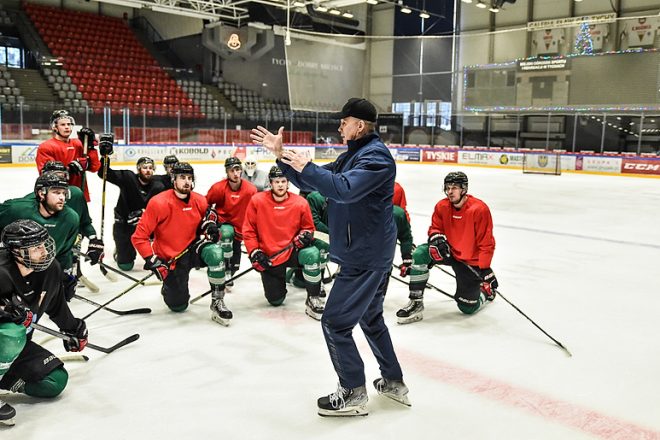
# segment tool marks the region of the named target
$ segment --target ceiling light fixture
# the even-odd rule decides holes
[[[218,17],[213,14],[200,11],[196,11],[179,8],[170,8],[158,6],[155,5],[150,7],[152,11],[184,16],[201,19],[214,20],[218,21]]]
[[[319,12],[327,12],[328,10],[328,8],[324,6],[320,5],[316,7],[315,10]]]
[[[413,11],[411,9],[406,6],[402,6],[401,8],[401,12],[405,14],[409,14]]]
[[[293,4],[294,7],[301,7],[305,6],[304,2],[300,1],[294,1]]]
[[[475,5],[479,8],[483,9],[487,8],[487,5],[480,1]]]
[[[499,8],[495,6],[491,6],[489,9],[489,11],[494,13],[498,13],[500,10]]]
[[[332,15],[337,15],[335,16],[341,15],[341,11],[340,11],[337,9],[333,9],[328,12]]]
[[[377,5],[378,3],[378,1],[376,0],[366,0],[366,3],[373,5]]]
[[[347,11],[343,13],[342,16],[346,18],[352,18],[355,16],[349,11]]]
[[[467,4],[471,4],[472,2],[472,0],[463,0],[461,1]]]
[[[430,18],[430,14],[429,14],[425,11],[421,11],[419,15],[421,19],[428,19]]]

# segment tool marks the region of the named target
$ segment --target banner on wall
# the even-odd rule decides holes
[[[28,164],[30,163],[35,164],[36,169],[36,153],[38,146],[36,145],[11,145],[11,162],[17,164]]]
[[[313,158],[321,160],[330,160],[330,161],[334,160],[342,153],[348,150],[348,147],[338,146],[333,146],[329,147],[317,147],[314,149]]]
[[[660,175],[660,160],[644,159],[632,159],[626,158],[622,160],[621,173],[628,174]]]
[[[0,147],[0,163],[12,163],[12,151],[11,147]]]
[[[458,163],[462,164],[477,165],[503,166],[508,167],[521,167],[523,163],[523,154],[514,152],[498,152],[476,151],[460,151],[458,157]]]
[[[436,149],[422,149],[421,160],[423,162],[429,162],[452,163],[457,163],[458,159],[458,151],[451,151]]]
[[[604,172],[609,173],[619,173],[621,170],[622,162],[622,158],[608,157],[582,156],[582,170],[585,171]]]
[[[398,148],[396,149],[390,149],[390,151],[396,161],[407,162],[420,162],[420,148]]]

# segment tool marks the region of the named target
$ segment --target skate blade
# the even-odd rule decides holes
[[[366,416],[369,414],[368,410],[364,404],[359,406],[355,406],[349,407],[339,410],[329,410],[318,408],[318,414],[323,417],[345,417]]]
[[[411,403],[407,395],[400,396],[392,394],[386,393],[379,393],[386,397],[408,407],[411,407]]]
[[[314,313],[313,311],[309,310],[306,307],[305,312],[309,317],[310,317],[315,320],[320,321],[322,317],[322,313]]]
[[[412,323],[423,320],[423,316],[421,313],[412,317],[397,317],[397,323],[400,324],[407,324]]]
[[[3,420],[0,420],[0,425],[13,426],[15,425],[15,420],[12,416],[12,418]]]
[[[228,327],[231,321],[231,319],[225,319],[217,315],[212,315],[211,317],[212,321],[213,321],[223,326]]]

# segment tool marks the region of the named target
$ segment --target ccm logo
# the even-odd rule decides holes
[[[652,165],[653,164],[637,163],[628,163],[624,164],[624,169],[628,170],[649,171],[656,171],[660,170],[660,164],[656,164]]]

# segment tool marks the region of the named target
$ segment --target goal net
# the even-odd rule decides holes
[[[524,152],[523,157],[523,173],[559,175],[561,174],[561,153],[557,152],[539,151],[530,151],[528,152]]]

